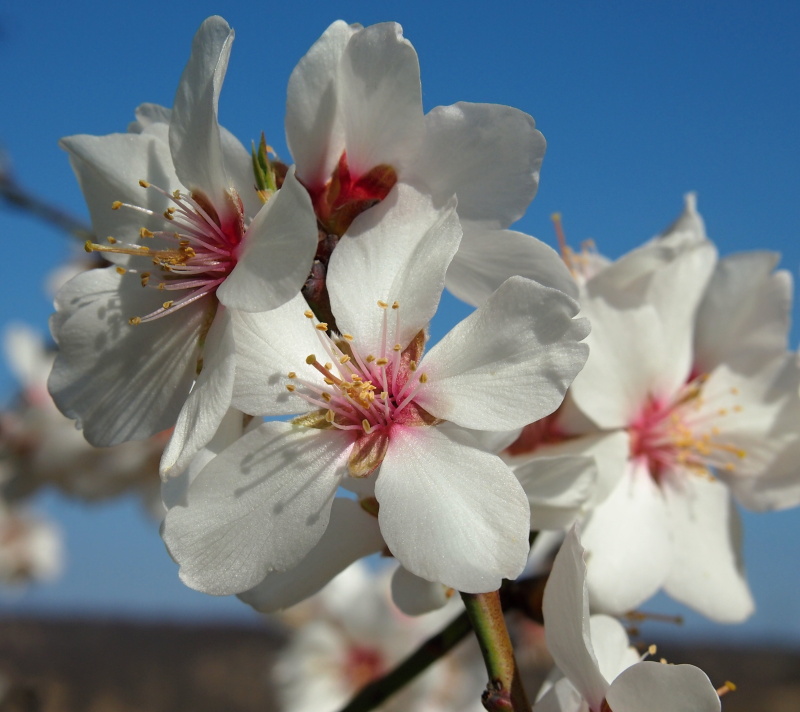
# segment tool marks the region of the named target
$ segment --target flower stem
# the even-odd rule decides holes
[[[479,642],[489,677],[489,681],[482,697],[483,706],[491,712],[530,712],[531,706],[521,682],[520,676],[504,617],[499,591],[480,594],[461,593],[473,629]]]
[[[340,712],[368,712],[376,708],[427,668],[454,648],[471,630],[470,621],[466,612],[460,615],[439,633],[431,637],[397,667],[385,676],[368,684],[343,708]]]

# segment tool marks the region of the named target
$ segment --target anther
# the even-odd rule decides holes
[[[296,372],[292,371],[290,371],[287,375],[289,376],[287,377],[293,379],[296,378]]]
[[[116,244],[118,241],[112,236],[108,236],[106,239],[109,244]]]
[[[293,384],[287,384],[286,387],[287,391],[292,392],[293,392],[297,389],[296,388]]]
[[[124,275],[127,271],[125,268],[118,266],[116,268],[116,272],[120,275]]]
[[[141,317],[135,316],[136,317],[131,317],[128,321],[129,325],[134,326],[140,325],[142,321]]]
[[[150,238],[154,237],[154,233],[143,227],[139,230],[140,237],[145,238]]]
[[[163,309],[168,309],[173,305],[174,301],[172,300],[168,300],[163,303],[162,306]]]
[[[339,358],[339,363],[341,364],[345,364],[351,360],[350,356],[346,355],[344,355]]]
[[[314,315],[312,311],[310,310],[306,310],[305,309],[304,314],[305,317],[310,319],[314,317]]]
[[[123,204],[122,202],[117,200],[112,203],[112,210],[117,210],[121,208]]]
[[[402,348],[400,344],[398,343],[393,346],[393,351],[398,352],[402,350]]]
[[[312,365],[316,363],[316,357],[314,354],[310,354],[306,359],[306,363],[310,365]]]
[[[351,334],[345,333],[346,334],[342,334],[342,338],[343,338],[348,341],[352,341],[355,339],[354,338]]]
[[[319,322],[321,323],[316,324],[315,327],[318,331],[319,330],[327,333],[328,327],[327,323]]]
[[[138,182],[141,187],[146,188],[150,187],[150,183],[144,180],[139,180]]]
[[[396,311],[399,307],[399,303],[400,302],[394,301],[392,305],[392,309]]]
[[[367,419],[363,419],[361,425],[362,423],[362,427],[366,434],[370,433],[372,429],[371,425]]]
[[[380,300],[379,301],[378,299],[377,304],[380,308],[385,309],[389,306],[387,302]]]
[[[388,359],[384,357],[380,357],[382,358],[379,358],[375,361],[376,365],[380,366],[384,366],[388,364]]]
[[[426,373],[422,373],[419,378],[419,382],[424,384],[425,383],[428,381],[428,377]]]

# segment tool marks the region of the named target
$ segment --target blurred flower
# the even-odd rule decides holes
[[[139,493],[154,516],[163,516],[157,472],[158,462],[169,434],[159,434],[143,441],[126,443],[110,448],[96,448],[88,444],[72,422],[59,412],[47,391],[46,380],[55,355],[46,349],[40,336],[26,327],[14,326],[5,333],[5,343],[7,359],[20,384],[20,391],[14,405],[0,413],[0,473],[3,495],[13,501],[32,496],[40,487],[53,486],[70,495],[90,502],[132,491]]]
[[[795,506],[800,500],[800,482],[791,461],[799,449],[800,405],[796,390],[800,374],[796,357],[785,349],[791,286],[786,273],[772,273],[777,258],[765,252],[737,255],[718,261],[690,195],[683,216],[664,234],[609,266],[583,285],[582,311],[593,323],[590,360],[571,388],[564,406],[550,418],[528,427],[506,453],[524,481],[543,465],[541,458],[569,457],[562,466],[593,456],[598,471],[597,490],[584,506],[583,542],[591,554],[587,578],[593,606],[618,614],[638,605],[663,586],[670,595],[718,621],[739,621],[751,614],[753,605],[742,567],[739,517],[730,494],[753,509]]]
[[[281,619],[294,629],[287,647],[281,654],[274,669],[282,709],[286,712],[322,712],[339,709],[364,686],[389,672],[428,638],[440,630],[454,617],[459,606],[457,602],[436,613],[418,617],[405,616],[393,606],[389,592],[389,569],[371,570],[367,564],[356,563],[334,579],[321,593],[281,615]],[[480,700],[485,674],[476,642],[469,639],[381,706],[381,710],[413,710],[423,712],[483,710]]]

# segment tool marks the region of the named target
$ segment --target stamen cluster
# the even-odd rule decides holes
[[[721,469],[731,473],[736,467],[733,458],[741,460],[746,456],[745,450],[723,440],[719,420],[733,412],[741,412],[739,403],[729,407],[716,407],[703,396],[703,386],[707,379],[707,375],[701,375],[691,381],[669,402],[651,396],[640,413],[631,425],[631,453],[634,458],[646,458],[651,475],[657,482],[664,473],[677,467],[685,467],[699,474],[708,475],[710,469]],[[732,387],[729,391],[731,396],[738,396],[738,390]]]
[[[326,424],[339,429],[363,432],[368,435],[379,429],[387,429],[396,423],[410,425],[419,424],[420,409],[413,406],[413,400],[422,385],[427,382],[427,375],[418,369],[418,359],[422,349],[422,333],[406,348],[389,337],[389,310],[395,313],[394,337],[399,333],[400,316],[399,303],[395,301],[392,305],[379,300],[378,307],[383,310],[380,354],[361,354],[352,335],[344,332],[339,340],[330,337],[328,323],[316,322],[315,329],[328,360],[320,364],[315,354],[310,354],[305,361],[322,375],[322,384],[299,378],[294,371],[287,375],[293,382],[286,386],[289,391],[295,393],[320,411]],[[307,309],[305,315],[308,319],[315,320],[313,312]]]
[[[160,277],[154,280],[152,272],[118,266],[117,271],[121,274],[128,272],[139,274],[142,287],[149,287],[167,291],[189,291],[178,299],[166,300],[160,308],[144,316],[132,316],[128,323],[135,325],[155,319],[194,302],[215,290],[227,277],[236,265],[238,248],[244,236],[244,224],[243,209],[238,196],[227,194],[230,204],[229,217],[222,217],[204,194],[198,191],[187,194],[179,190],[170,193],[142,179],[138,185],[158,191],[172,203],[161,215],[169,229],[154,231],[142,227],[139,233],[141,240],[160,239],[173,243],[175,247],[155,248],[140,244],[121,243],[114,237],[107,237],[108,245],[100,245],[87,241],[85,248],[87,252],[115,253],[147,258],[152,262]],[[130,209],[151,217],[159,215],[152,210],[136,205],[115,201],[111,209]]]

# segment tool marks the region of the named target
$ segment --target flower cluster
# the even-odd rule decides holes
[[[48,383],[54,401],[95,446],[166,436],[160,467],[166,509],[161,534],[185,584],[212,595],[234,594],[261,611],[279,610],[312,594],[355,561],[378,551],[399,561],[391,591],[400,609],[417,614],[443,606],[456,590],[469,599],[500,590],[527,568],[532,531],[570,531],[553,567],[543,605],[548,644],[560,670],[536,704],[536,710],[719,709],[717,693],[700,670],[637,661],[614,618],[588,616],[589,605],[605,614],[624,614],[661,589],[718,621],[741,621],[753,607],[742,564],[736,499],[760,511],[799,503],[800,368],[786,344],[792,283],[770,252],[718,257],[690,195],[683,214],[666,232],[616,261],[548,246],[510,228],[535,196],[546,143],[529,115],[507,106],[461,103],[423,113],[417,54],[394,22],[365,27],[335,22],[311,48],[289,77],[286,126],[291,162],[281,162],[264,141],[250,153],[218,123],[218,104],[234,35],[224,19],[212,16],[199,29],[172,108],[142,104],[127,133],[62,139],[87,200],[97,240],[85,245],[108,265],[80,273],[59,291],[51,327],[59,349]],[[429,343],[429,328],[445,288],[476,309],[436,344]],[[674,704],[661,697],[678,686]]]

